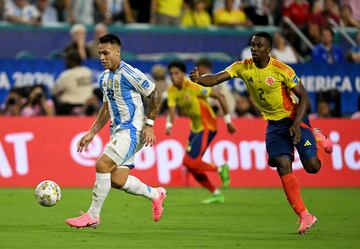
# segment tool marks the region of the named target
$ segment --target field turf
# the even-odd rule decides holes
[[[282,248],[291,249],[303,248],[326,249],[343,249],[360,248],[360,189],[303,189],[303,196],[309,208],[319,219],[318,224],[305,236],[297,234],[297,218],[293,213],[286,200],[281,189],[229,189],[225,193],[227,199],[225,204],[202,205],[199,201],[209,196],[205,190],[198,188],[192,189],[170,189],[165,204],[165,212],[162,220],[156,224],[151,218],[151,203],[144,198],[129,195],[119,191],[112,190],[103,208],[102,223],[97,229],[72,229],[63,222],[65,218],[77,215],[80,209],[86,210],[90,202],[91,189],[63,189],[63,198],[57,206],[50,208],[42,207],[34,200],[33,189],[0,189],[0,249],[11,249],[64,248],[68,249],[97,248],[154,248],[158,249],[169,248],[205,248],[278,249]]]

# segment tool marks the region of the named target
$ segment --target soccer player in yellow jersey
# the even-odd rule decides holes
[[[218,168],[216,165],[202,161],[202,157],[210,143],[215,137],[217,129],[216,118],[207,100],[207,97],[213,97],[219,101],[225,115],[224,117],[227,125],[227,129],[229,133],[234,133],[235,129],[231,122],[230,116],[228,112],[228,107],[224,97],[220,92],[200,86],[192,82],[185,77],[186,71],[186,65],[179,61],[173,61],[168,66],[168,70],[173,84],[168,90],[168,120],[166,126],[166,132],[169,136],[175,118],[177,106],[181,115],[191,118],[191,132],[188,141],[187,149],[183,161],[183,163],[198,182],[212,193],[211,197],[203,201],[203,203],[224,203],[224,197],[208,178],[206,174],[207,171],[218,172],[222,181],[224,187],[228,186],[230,181],[228,165],[224,165]]]
[[[259,108],[268,124],[266,132],[266,147],[269,160],[268,162],[271,167],[276,167],[282,183],[285,193],[290,204],[300,219],[300,224],[299,233],[303,234],[317,222],[317,218],[309,213],[302,200],[299,183],[292,171],[292,163],[294,159],[294,147],[296,147],[304,168],[308,173],[315,174],[320,170],[321,162],[318,156],[317,143],[324,148],[326,152],[332,153],[332,144],[330,140],[322,134],[319,129],[312,131],[309,121],[306,115],[308,100],[306,91],[300,80],[291,67],[269,56],[272,45],[272,38],[267,32],[261,32],[256,34],[252,37],[251,46],[252,58],[236,62],[219,73],[199,76],[196,69],[190,73],[190,80],[204,86],[214,86],[235,77],[240,78],[244,81],[251,96],[255,104]]]

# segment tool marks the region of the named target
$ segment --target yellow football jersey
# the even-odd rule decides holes
[[[286,117],[295,117],[296,111],[295,104],[290,95],[290,90],[297,85],[300,81],[292,68],[276,59],[270,58],[269,64],[264,68],[261,69],[256,67],[252,59],[251,58],[240,61],[234,63],[224,70],[229,73],[232,78],[235,77],[240,78],[244,81],[251,96],[255,104],[262,113],[266,120],[279,120]]]
[[[187,79],[183,82],[183,87],[180,89],[172,85],[168,90],[168,107],[174,107],[178,106],[182,115],[189,117],[191,120],[191,128],[193,132],[198,132],[203,131],[205,127],[214,132],[217,128],[215,115],[212,109],[207,100],[207,98],[211,93],[211,88],[206,88],[194,83]]]

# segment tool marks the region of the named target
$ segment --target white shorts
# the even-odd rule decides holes
[[[125,166],[130,168],[134,168],[134,159],[136,152],[142,148],[144,144],[144,140],[142,137],[142,131],[138,131],[134,128],[129,128],[131,129],[121,130],[112,135],[109,142],[106,146],[104,152],[109,157],[116,163],[117,167]]]

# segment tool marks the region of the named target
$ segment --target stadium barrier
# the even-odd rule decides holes
[[[108,140],[109,128],[104,128],[95,138],[87,152],[80,153],[76,152],[76,145],[78,140],[94,121],[94,117],[16,118],[0,117],[0,187],[35,187],[41,180],[50,179],[56,181],[63,187],[89,187],[93,184],[96,158],[101,154]],[[234,123],[238,130],[235,135],[228,134],[223,120],[219,119],[219,133],[204,156],[205,160],[214,162],[218,165],[228,163],[231,169],[231,187],[280,187],[280,181],[275,170],[267,166],[267,160],[264,141],[266,123],[260,119],[235,119]],[[303,186],[314,187],[360,187],[360,121],[345,119],[325,119],[312,121],[314,127],[321,127],[324,132],[328,133],[334,144],[334,152],[330,155],[326,155],[321,171],[315,175],[309,175],[303,170],[297,154],[293,167],[294,171]],[[158,140],[154,147],[146,147],[137,154],[135,168],[132,173],[150,185],[183,186],[197,186],[194,180],[182,165],[182,161],[189,129],[189,124],[188,120],[180,118],[175,123],[172,136],[165,135],[165,118],[161,117],[156,120],[155,131]],[[219,185],[219,180],[215,173],[208,173]]]

